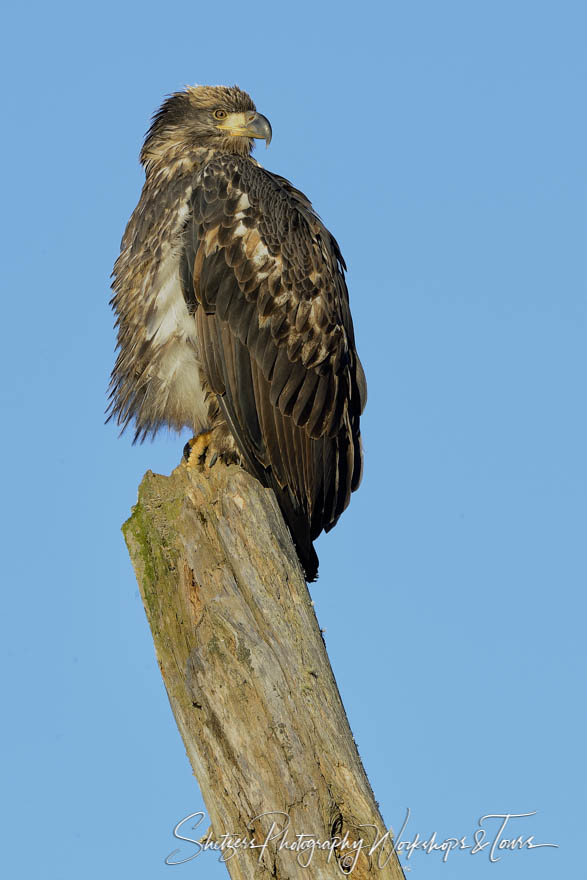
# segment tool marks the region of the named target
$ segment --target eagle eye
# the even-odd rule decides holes
[[[214,111],[213,115],[215,119],[220,120],[224,119],[228,116],[226,111],[221,109],[218,109]]]

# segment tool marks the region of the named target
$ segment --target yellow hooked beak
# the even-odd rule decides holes
[[[226,118],[217,123],[217,128],[230,135],[249,137],[260,139],[265,139],[267,148],[272,138],[272,131],[270,123],[266,117],[254,111],[229,113]]]

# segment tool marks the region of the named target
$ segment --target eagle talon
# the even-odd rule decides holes
[[[204,432],[189,440],[184,449],[184,454],[188,467],[192,468],[204,466],[211,442],[212,436],[212,431]]]

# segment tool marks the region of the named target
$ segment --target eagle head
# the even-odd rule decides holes
[[[182,92],[175,93],[168,97],[153,117],[151,126],[147,133],[140,157],[141,162],[148,171],[151,166],[178,158],[183,159],[202,150],[225,152],[246,156],[251,152],[254,139],[265,139],[267,147],[272,137],[271,126],[267,118],[256,111],[255,105],[249,95],[238,87],[210,86],[189,86]]]

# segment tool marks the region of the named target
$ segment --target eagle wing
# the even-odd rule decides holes
[[[224,154],[212,160],[200,171],[194,187],[181,264],[182,285],[186,302],[196,319],[200,363],[209,388],[214,392],[246,464],[264,485],[274,488],[309,578],[315,577],[318,562],[311,541],[334,526],[361,478],[362,464],[359,418],[366,401],[366,380],[356,351],[343,262],[337,243],[311,208],[309,200],[286,180],[268,172],[250,160]]]

